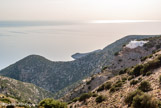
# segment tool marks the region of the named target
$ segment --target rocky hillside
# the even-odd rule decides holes
[[[120,71],[120,74],[116,76],[110,78],[90,92],[82,94],[81,96],[74,99],[69,103],[68,107],[71,108],[126,108],[130,107],[135,108],[160,108],[161,106],[161,55],[161,51],[157,51],[151,55],[147,56],[143,59],[141,59],[141,62],[136,65]],[[108,73],[108,70],[104,70],[103,73]]]
[[[9,95],[0,94],[0,107],[3,108],[27,108],[36,107],[36,104],[28,103],[23,102],[13,97],[7,96]]]
[[[6,76],[20,81],[32,83],[36,85],[52,92],[55,93],[73,84],[74,83],[79,81],[95,73],[97,73],[101,71],[102,67],[106,66],[111,64],[111,61],[113,61],[115,57],[115,54],[121,50],[122,46],[135,39],[143,39],[149,37],[154,37],[152,36],[139,36],[141,35],[135,36],[127,36],[113,43],[106,47],[102,50],[98,52],[95,52],[76,60],[68,62],[53,62],[44,58],[44,57],[36,55],[31,55],[19,61],[0,71],[0,75]],[[65,90],[69,91],[69,88]],[[64,93],[66,92],[61,92]]]
[[[135,48],[132,48],[126,47],[129,43],[126,44],[122,46],[121,50],[119,52],[115,53],[115,55],[111,64],[102,68],[102,72],[98,73],[99,74],[94,74],[94,75],[86,79],[84,79],[84,83],[82,83],[78,85],[72,90],[68,93],[66,93],[65,98],[64,96],[63,100],[68,101],[76,97],[80,96],[80,94],[89,92],[90,91],[94,89],[111,77],[118,74],[121,71],[119,70],[123,70],[129,67],[134,66],[137,64],[141,63],[146,57],[156,52],[156,51],[161,49],[161,38],[160,36],[158,37],[149,38],[143,39],[139,39],[138,42],[145,41],[149,42],[143,45],[144,46],[139,46]],[[106,70],[106,73],[104,73],[104,70]]]
[[[97,50],[87,53],[77,53],[72,55],[71,57],[74,59],[79,59],[88,55],[92,53],[98,52],[102,50],[99,50],[101,49]]]
[[[13,79],[1,76],[0,77],[0,93],[4,94],[9,97],[13,97],[17,99],[19,101],[24,102],[37,103],[41,100],[45,98],[53,97],[53,94],[47,91],[46,90],[32,84],[28,83],[26,83]]]

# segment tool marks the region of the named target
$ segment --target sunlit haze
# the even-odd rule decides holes
[[[0,20],[161,20],[161,0],[0,0]]]

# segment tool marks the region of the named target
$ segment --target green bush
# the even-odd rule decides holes
[[[123,85],[122,81],[118,80],[116,83],[111,86],[110,91],[110,92],[114,92],[119,90],[122,86]]]
[[[146,55],[145,57],[141,57],[141,61],[145,61],[148,57]]]
[[[103,67],[101,71],[103,71],[107,69],[109,67],[106,66],[104,67]]]
[[[106,82],[104,85],[104,89],[108,90],[109,89],[111,88],[112,83],[110,82]]]
[[[88,86],[88,90],[92,89],[91,88],[91,86]]]
[[[124,82],[128,79],[126,77],[122,77],[122,82]]]
[[[143,68],[141,69],[141,73],[144,77],[149,70],[151,70],[149,68],[149,66],[150,68],[149,63],[145,63],[147,64],[143,64]]]
[[[150,91],[151,89],[151,84],[147,81],[142,81],[138,87],[138,89],[144,92]]]
[[[72,102],[77,102],[79,99],[79,97],[77,97],[73,99]]]
[[[115,52],[114,55],[117,56],[119,55],[119,52]]]
[[[15,106],[13,105],[7,105],[6,108],[15,108]],[[23,108],[28,108],[26,107],[25,107]]]
[[[136,80],[132,80],[130,83],[130,85],[135,85],[140,81]]]
[[[85,100],[91,97],[91,93],[85,93],[81,95],[79,99],[80,103],[82,101],[87,101]]]
[[[133,76],[129,76],[128,79],[128,81],[132,80],[134,77]]]
[[[151,61],[148,62],[150,67],[148,68],[154,69],[158,68],[161,64],[160,62],[161,62],[159,59],[153,59],[155,60]]]
[[[102,91],[105,89],[107,90],[111,88],[112,83],[110,82],[106,82],[106,83],[100,86],[97,90],[97,92]]]
[[[133,68],[132,67],[130,71],[128,71],[128,74],[133,75],[136,77],[142,74],[143,76],[146,75],[150,75],[152,73],[151,70],[155,69],[161,66],[161,55],[157,55],[159,56],[153,60],[141,65],[138,65]],[[152,55],[147,56],[150,57],[152,57]]]
[[[143,67],[143,65],[137,65],[137,67],[136,65],[131,73],[132,75],[137,76],[141,75],[141,70]]]
[[[98,103],[102,103],[101,102],[106,100],[107,99],[103,96],[101,95],[97,97],[95,101]]]
[[[152,99],[152,97],[146,94],[142,94],[144,95],[137,95],[133,98],[132,107],[135,108],[158,108],[158,102],[156,100]]]
[[[142,77],[138,78],[138,81],[141,82],[142,81]]]
[[[160,85],[161,83],[161,76],[160,74],[159,79]]]
[[[152,74],[151,70],[150,72],[149,70],[146,74],[146,76],[148,76]]]
[[[112,86],[118,87],[122,87],[123,84],[121,80],[119,80]]]
[[[101,85],[97,90],[97,92],[103,91],[104,89],[104,85]]]
[[[113,86],[110,88],[110,92],[114,92],[119,90],[121,88]]]
[[[127,72],[124,70],[120,70],[119,73],[119,75],[124,74]]]
[[[99,95],[96,93],[92,93],[92,97],[97,97]]]
[[[50,108],[67,108],[67,104],[63,102],[58,101],[53,99],[48,98],[43,100],[39,103],[39,107]]]
[[[89,85],[91,82],[91,80],[90,80],[86,82],[86,85]]]
[[[156,45],[156,49],[157,49],[161,48],[161,45]]]
[[[8,104],[12,102],[8,99],[4,98],[0,98],[0,102],[1,101],[5,103],[9,103]]]
[[[124,102],[130,106],[131,106],[132,102],[133,102],[133,98],[137,95],[142,95],[143,93],[143,92],[139,90],[135,90],[135,91],[128,93],[128,94],[125,98]]]

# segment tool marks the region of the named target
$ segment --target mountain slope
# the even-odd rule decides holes
[[[0,76],[0,93],[5,94],[7,96],[13,97],[19,100],[20,101],[26,102],[37,103],[41,100],[45,98],[48,98],[53,96],[53,94],[39,87],[29,83],[25,83],[20,81],[17,81],[17,80],[6,77]]]
[[[90,76],[92,74],[100,72],[103,66],[110,65],[114,58],[114,54],[122,49],[122,46],[132,40],[137,39],[143,39],[149,37],[154,37],[152,36],[138,36],[134,35],[132,36],[128,36],[121,39],[104,48],[103,50],[89,54],[86,56],[76,60],[68,62],[53,62],[48,60],[43,57],[37,55],[33,55],[29,56],[2,70],[0,72],[1,75],[16,79],[22,81],[32,83],[43,88],[52,92],[55,93],[74,83],[83,79],[86,77]]]
[[[158,52],[153,54],[154,55],[149,56],[143,61],[138,64],[138,65],[128,68],[124,74],[118,75],[109,79],[98,87],[91,91],[93,93],[87,93],[78,98],[76,98],[67,106],[70,108],[76,108],[74,107],[83,108],[130,108],[128,107],[137,108],[159,108],[161,107],[160,103],[161,97],[161,88],[160,90],[161,82],[161,51]],[[136,92],[139,92],[139,95],[136,94]],[[138,66],[139,67],[141,68],[139,70]],[[105,72],[107,72],[106,69]],[[144,98],[141,97],[145,96],[144,97]],[[133,102],[131,103],[128,102]]]
[[[145,59],[150,56],[154,53],[159,50],[161,50],[161,36],[158,37],[148,38],[142,40],[142,39],[137,42],[146,41],[148,41],[149,42],[143,45],[144,46],[139,46],[135,48],[133,48],[125,47],[129,44],[128,43],[121,47],[123,48],[114,56],[113,60],[110,65],[106,66],[103,69],[102,67],[102,71],[97,74],[95,74],[88,78],[84,80],[84,82],[78,85],[64,96],[62,99],[65,101],[69,101],[76,97],[80,96],[82,93],[86,93],[93,90],[101,84],[103,83],[110,78],[118,74],[118,73],[122,73],[128,68],[136,65],[140,63]],[[105,70],[105,74],[104,72]],[[120,71],[121,70],[123,71]]]

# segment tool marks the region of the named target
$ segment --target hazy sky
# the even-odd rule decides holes
[[[161,0],[0,0],[0,20],[161,20]]]

